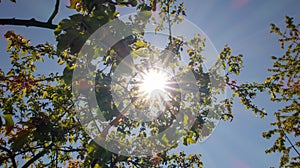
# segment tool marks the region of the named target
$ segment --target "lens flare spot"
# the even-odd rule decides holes
[[[166,74],[158,70],[150,70],[142,76],[142,82],[140,87],[140,91],[148,96],[149,96],[155,91],[165,91],[165,90],[167,83],[167,78]]]

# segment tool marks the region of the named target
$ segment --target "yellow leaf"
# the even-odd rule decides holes
[[[64,64],[65,61],[63,60],[61,60],[57,63],[60,65]]]
[[[190,56],[194,55],[195,51],[192,49],[188,49],[187,52],[189,55]]]
[[[45,91],[44,90],[42,97],[43,99],[47,97],[46,96],[49,94]]]
[[[184,125],[185,127],[188,123],[188,117],[185,113],[184,118]]]
[[[224,121],[227,121],[229,119],[228,115],[224,115],[223,118]]]
[[[23,89],[23,97],[26,93],[27,89],[25,86]]]
[[[162,137],[162,141],[167,144],[169,143],[169,141],[165,133]]]
[[[101,168],[103,167],[98,164],[98,163],[93,167],[96,168]]]
[[[187,144],[193,144],[197,142],[192,138],[187,138]]]
[[[148,46],[146,45],[148,44],[143,41],[137,41],[135,44],[136,47],[138,48],[142,48]]]
[[[67,6],[72,9],[76,9],[76,5],[81,2],[79,1],[81,0],[70,0],[70,6]]]

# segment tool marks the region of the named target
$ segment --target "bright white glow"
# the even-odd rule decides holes
[[[150,71],[143,75],[143,79],[140,88],[141,91],[148,96],[150,96],[153,91],[157,90],[162,91],[166,91],[163,89],[165,89],[167,81],[167,77],[164,73],[160,71],[150,70]]]

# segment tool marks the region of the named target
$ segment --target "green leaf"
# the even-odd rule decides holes
[[[168,138],[167,137],[165,133],[162,137],[162,141],[166,144],[170,143],[169,142]]]
[[[10,133],[14,126],[14,122],[12,116],[12,114],[4,114],[4,117],[3,117],[5,121],[6,129],[6,135],[8,135]]]
[[[63,79],[66,84],[71,84],[72,83],[73,71],[74,70],[71,70],[67,67],[66,67],[63,72]]]
[[[138,3],[137,0],[132,0],[131,3],[131,4],[134,8]]]
[[[11,149],[14,151],[19,151],[24,145],[28,140],[28,137],[30,133],[30,130],[24,129],[26,130],[23,130],[17,133],[16,137],[14,137],[14,140],[11,146]]]

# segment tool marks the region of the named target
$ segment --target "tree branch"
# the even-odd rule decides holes
[[[12,153],[13,152],[8,149],[4,147],[0,146],[0,149],[8,153],[10,160],[11,158],[13,168],[17,168],[17,165],[15,159],[15,155]]]
[[[0,19],[0,25],[13,25],[24,26],[28,27],[30,26],[44,28],[50,29],[54,29],[58,26],[48,22],[44,22],[38,21],[33,18],[29,20],[25,20],[12,18],[13,19]]]
[[[69,152],[78,152],[87,151],[83,149],[59,149],[59,151],[66,152],[66,153]]]
[[[294,150],[298,155],[299,157],[300,155],[299,151],[295,148],[295,147],[285,132],[283,130],[283,132],[289,143]]]
[[[52,23],[53,19],[54,19],[58,12],[60,1],[61,0],[56,0],[56,2],[54,10],[52,14],[48,20],[47,23]]]
[[[32,158],[21,167],[23,168],[27,168],[28,167],[37,160],[49,151],[47,150],[50,149],[54,144],[53,143],[51,144],[46,148],[40,152]]]
[[[74,148],[63,148],[65,149],[60,148],[57,150],[64,152],[75,152],[88,151],[86,149]]]
[[[106,2],[113,5],[117,6],[118,5],[127,5],[125,6],[131,5],[132,7],[132,2],[128,1],[130,2],[117,2],[116,0],[116,2],[109,0],[106,1]]]

